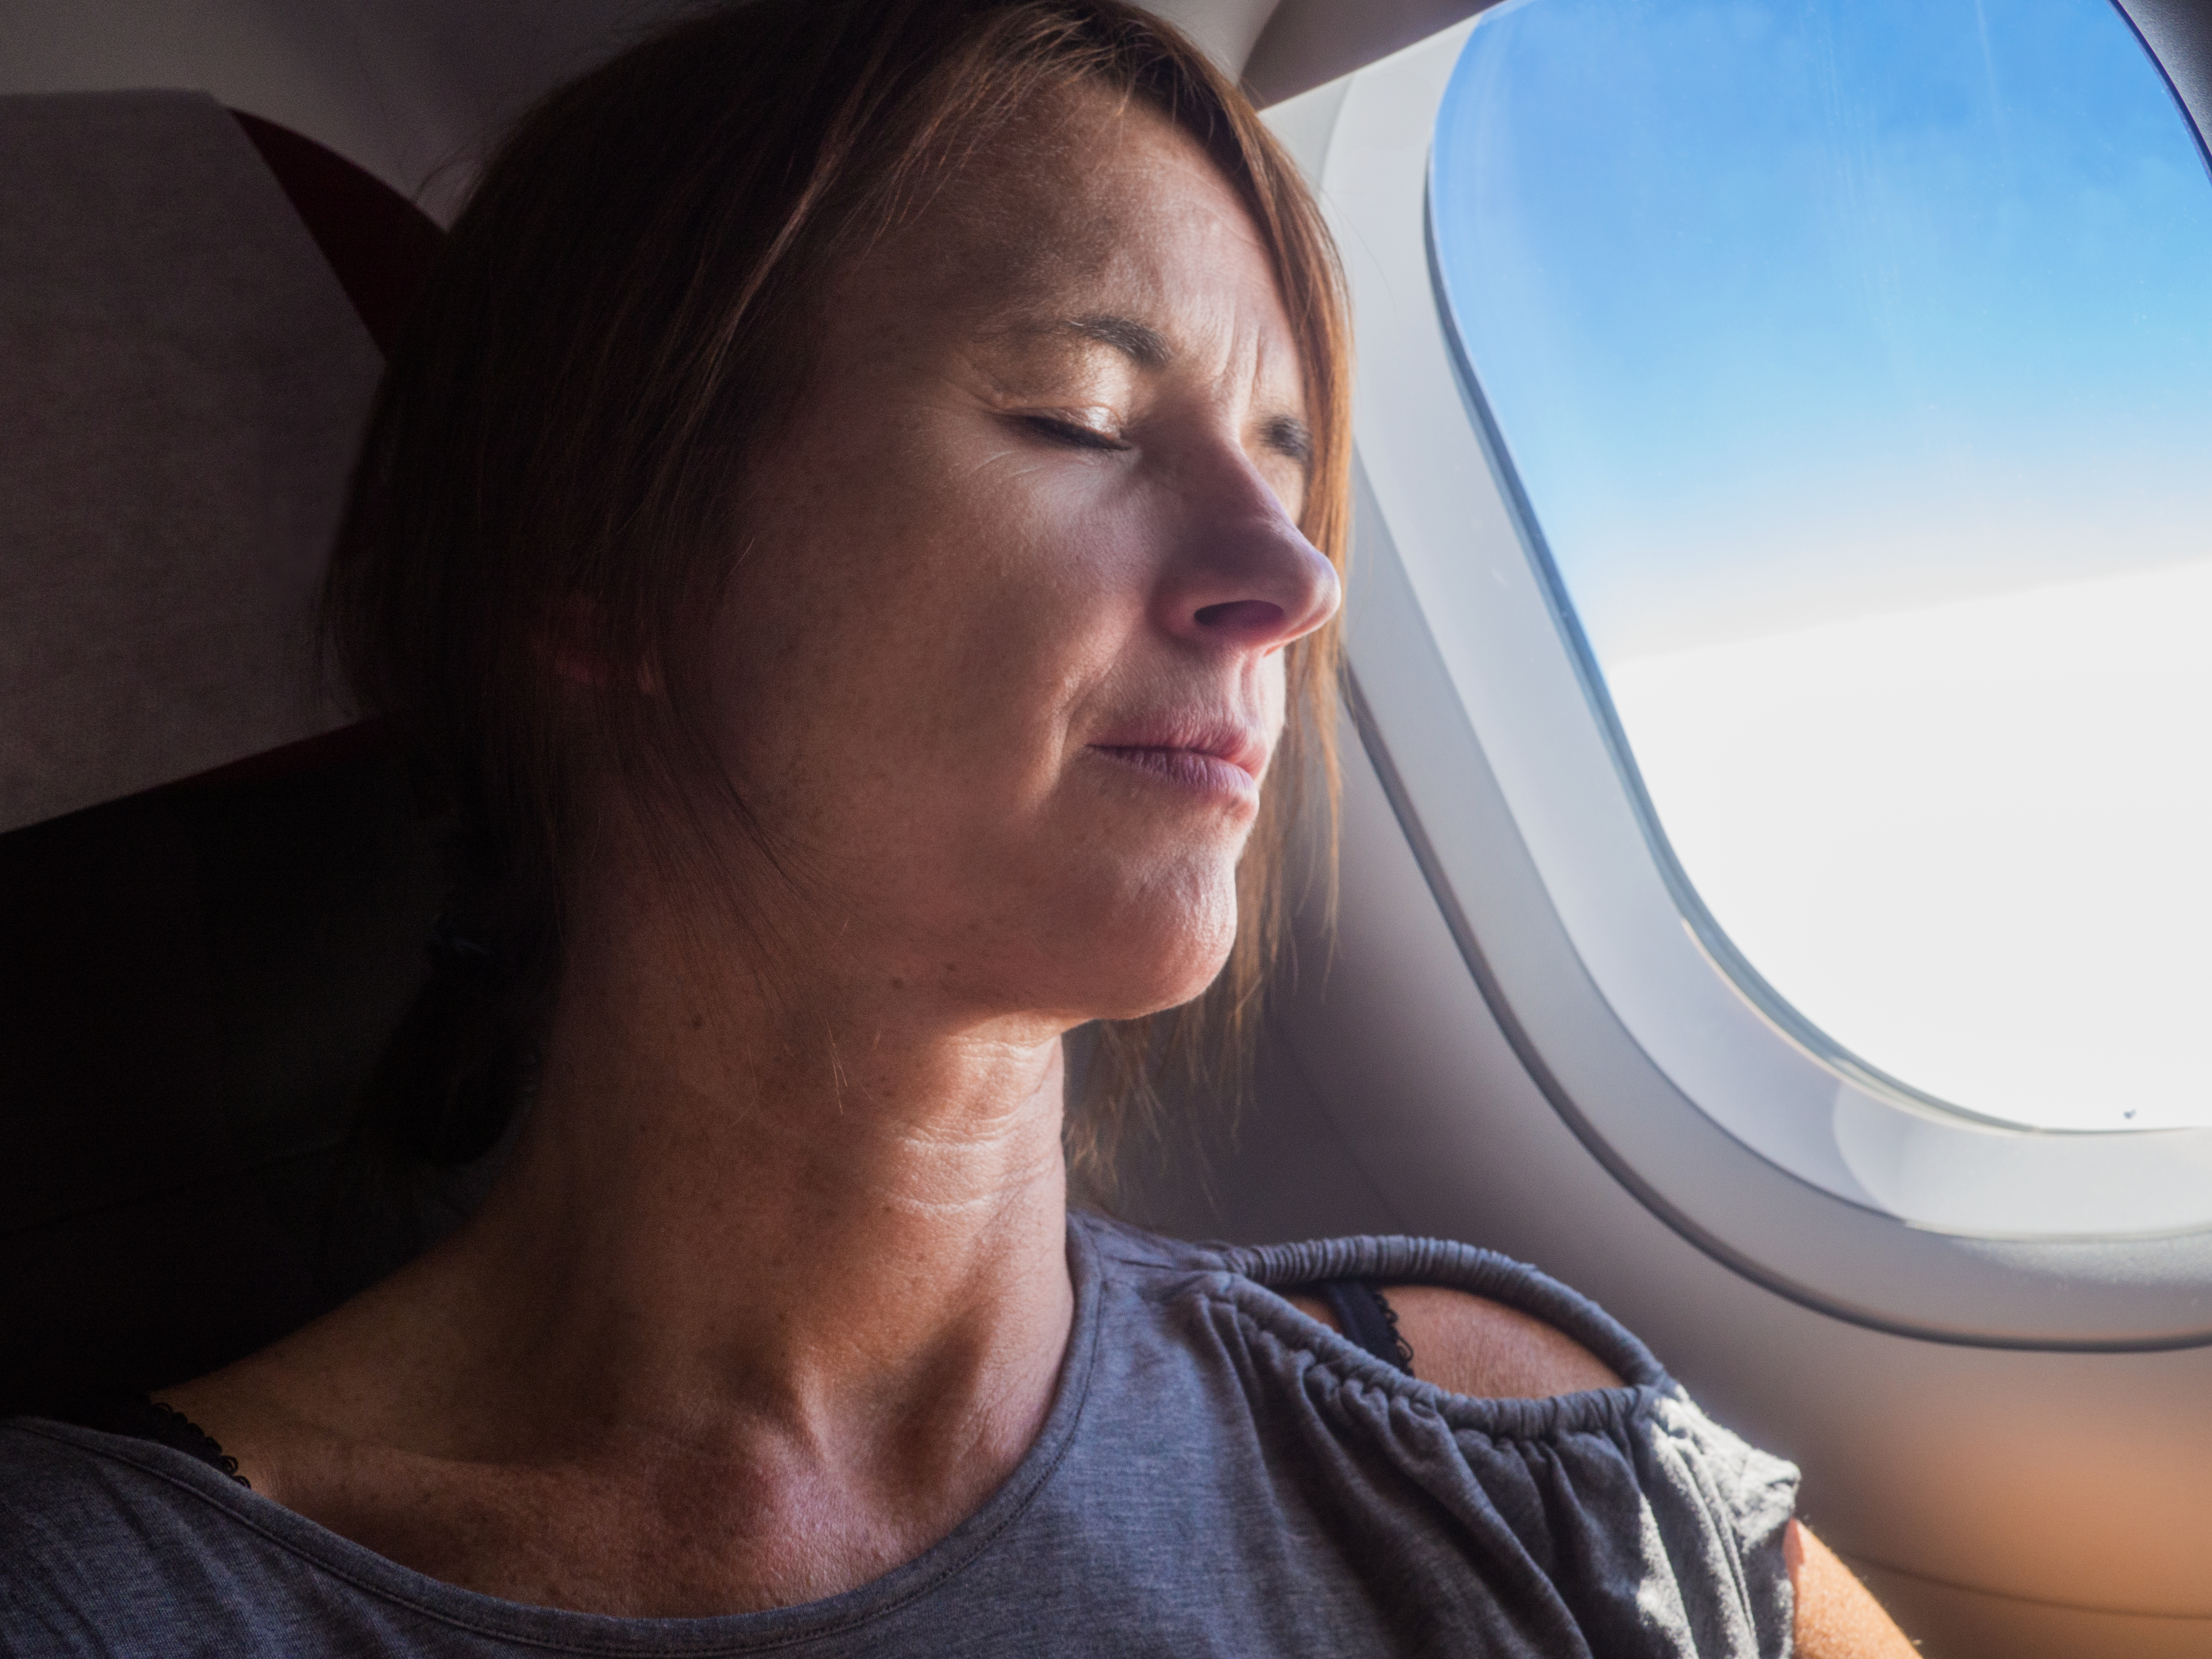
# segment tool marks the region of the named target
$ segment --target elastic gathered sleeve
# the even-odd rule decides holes
[[[1411,1516],[1377,1519],[1414,1550],[1447,1549],[1459,1559],[1425,1563],[1430,1583],[1464,1585],[1463,1607],[1478,1628],[1501,1616],[1513,1629],[1501,1650],[1611,1659],[1788,1659],[1794,1603],[1783,1547],[1800,1479],[1794,1465],[1757,1450],[1709,1419],[1672,1384],[1604,1390],[1540,1401],[1487,1401],[1373,1386],[1365,1378],[1329,1377],[1326,1363],[1308,1372],[1302,1391],[1323,1416],[1334,1417],[1445,1509],[1457,1524],[1442,1534],[1410,1525]]]
[[[1755,1653],[1762,1659],[1786,1659],[1792,1648],[1794,1597],[1784,1553],[1784,1534],[1796,1507],[1800,1473],[1793,1464],[1759,1450],[1712,1421],[1679,1390],[1657,1401],[1647,1419],[1626,1438],[1653,1522],[1657,1557],[1666,1562],[1678,1588],[1679,1615],[1700,1653]]]
[[[1522,1263],[1472,1247],[1443,1241],[1365,1237],[1223,1253],[1248,1281],[1223,1285],[1254,1348],[1240,1357],[1257,1389],[1286,1382],[1276,1423],[1314,1456],[1324,1434],[1339,1435],[1346,1463],[1392,1464],[1455,1523],[1441,1534],[1388,1498],[1388,1484],[1370,1478],[1361,1498],[1364,1526],[1393,1534],[1432,1595],[1456,1603],[1478,1651],[1532,1652],[1570,1659],[1788,1659],[1795,1606],[1784,1546],[1800,1481],[1796,1466],[1757,1449],[1704,1414],[1637,1339],[1588,1299]],[[1457,1395],[1385,1365],[1249,1282],[1295,1285],[1307,1277],[1348,1270],[1376,1279],[1443,1285],[1514,1305],[1573,1336],[1626,1379],[1626,1386],[1533,1400],[1486,1400]]]

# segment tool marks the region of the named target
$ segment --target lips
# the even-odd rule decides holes
[[[1257,732],[1236,722],[1195,720],[1164,720],[1117,731],[1088,746],[1103,757],[1168,782],[1212,793],[1255,796],[1268,757],[1268,745]]]

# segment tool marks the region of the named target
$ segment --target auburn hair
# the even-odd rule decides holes
[[[455,895],[435,947],[445,963],[392,1042],[364,1111],[382,1142],[413,1160],[456,1164],[484,1151],[515,1109],[559,972],[560,895],[575,838],[576,687],[556,678],[544,644],[548,618],[585,619],[606,672],[590,713],[628,790],[663,808],[672,840],[719,811],[748,824],[744,800],[719,771],[705,722],[706,627],[738,547],[734,504],[749,456],[804,392],[825,279],[920,210],[955,167],[1042,99],[1082,85],[1144,103],[1198,143],[1249,210],[1273,267],[1302,357],[1314,456],[1300,529],[1341,571],[1349,523],[1349,339],[1336,254],[1312,196],[1248,100],[1182,34],[1121,0],[751,0],[689,17],[548,95],[518,124],[489,164],[404,325],[374,406],[325,594],[325,643],[361,703],[398,720],[454,826]],[[1077,1170],[1096,1176],[1164,1063],[1234,1083],[1284,927],[1285,843],[1304,797],[1334,812],[1335,624],[1288,647],[1289,716],[1238,878],[1240,922],[1226,969],[1206,994],[1178,1010],[1100,1029],[1068,1133]]]

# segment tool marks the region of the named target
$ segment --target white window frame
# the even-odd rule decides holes
[[[2203,1340],[2212,1324],[2212,1130],[2058,1133],[1971,1119],[1861,1068],[1723,965],[1727,951],[1670,860],[1577,632],[1547,577],[1542,549],[1460,367],[1431,260],[1427,216],[1431,142],[1446,82],[1478,18],[1274,109],[1269,117],[1316,183],[1346,258],[1359,356],[1354,417],[1359,459],[1355,570],[1347,616],[1349,659],[1363,733],[1476,978],[1540,1082],[1588,1145],[1643,1197],[1709,1249],[1788,1291],[1879,1324],[1959,1330],[1963,1297],[1982,1299],[1975,1340],[2091,1346]],[[2138,1294],[2110,1293],[2100,1312],[2019,1285],[1925,1283],[1928,1305],[1906,1308],[1833,1256],[1846,1237],[1868,1269],[1888,1252],[1869,1241],[1904,1234],[1951,1239],[1955,1259],[2008,1262],[2047,1279],[2049,1251],[2129,1254]]]

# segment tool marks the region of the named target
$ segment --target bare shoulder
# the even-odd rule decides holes
[[[437,1297],[417,1262],[281,1340],[215,1372],[156,1390],[152,1398],[183,1415],[220,1445],[255,1490],[293,1508],[312,1507],[313,1498],[341,1469],[356,1466],[368,1446],[420,1445],[423,1401],[445,1402],[433,1369],[460,1322],[449,1305]]]
[[[1415,1375],[1453,1392],[1486,1398],[1531,1398],[1621,1386],[1622,1378],[1580,1343],[1550,1324],[1504,1304],[1459,1290],[1423,1285],[1389,1285],[1380,1287],[1397,1316],[1400,1333],[1413,1352]]]
[[[1574,1339],[1547,1322],[1502,1303],[1462,1291],[1425,1285],[1390,1284],[1379,1286],[1396,1317],[1399,1333],[1413,1353],[1414,1375],[1453,1392],[1481,1398],[1534,1398],[1623,1385],[1619,1374]],[[1338,1322],[1326,1306],[1316,1298],[1296,1294],[1288,1299],[1312,1317],[1336,1329]]]
[[[1795,1592],[1794,1650],[1801,1659],[1915,1659],[1916,1648],[1844,1563],[1796,1519],[1790,1521],[1784,1537],[1784,1558]]]
[[[1620,1376],[1583,1346],[1554,1327],[1508,1305],[1465,1291],[1432,1285],[1399,1284],[1379,1286],[1396,1316],[1399,1333],[1411,1350],[1415,1376],[1455,1393],[1485,1398],[1532,1398],[1621,1386]],[[1337,1320],[1319,1299],[1295,1294],[1287,1299],[1313,1318],[1336,1329]]]
[[[155,1391],[152,1399],[179,1413],[216,1442],[237,1466],[237,1473],[262,1495],[286,1502],[297,1480],[289,1479],[302,1464],[301,1452],[325,1437],[295,1405],[295,1369],[281,1343],[276,1351],[263,1351],[219,1371]]]

